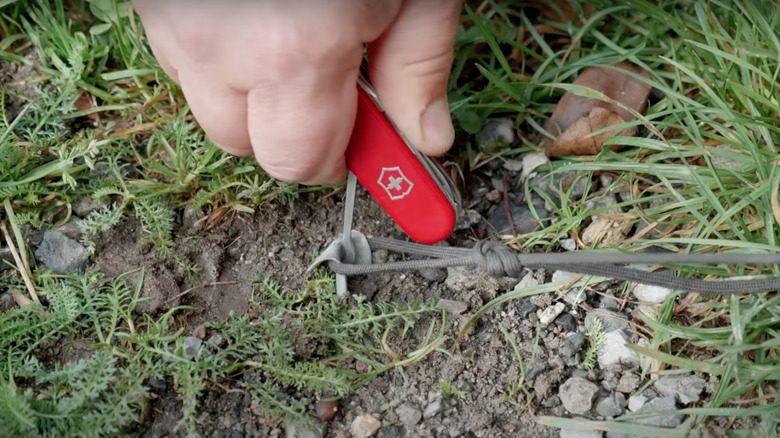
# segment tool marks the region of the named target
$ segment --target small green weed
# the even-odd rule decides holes
[[[603,324],[600,318],[596,317],[592,321],[590,330],[586,335],[587,346],[580,363],[578,367],[584,370],[592,370],[595,366],[598,353],[604,345],[604,331]]]
[[[448,379],[441,379],[439,382],[441,391],[441,395],[442,399],[446,401],[450,400],[454,397],[460,399],[465,399],[466,394],[461,388],[461,384],[454,384]]]
[[[195,352],[188,349],[182,331],[170,331],[172,319],[181,309],[172,309],[158,319],[145,318],[140,324],[132,319],[133,308],[139,303],[140,285],[131,290],[122,276],[105,284],[97,272],[88,272],[85,276],[56,277],[43,275],[41,279],[48,305],[11,309],[0,316],[0,436],[98,436],[117,435],[130,421],[137,421],[151,399],[147,379],[172,379],[182,403],[181,419],[176,428],[198,437],[199,398],[209,382],[220,382],[249,392],[259,407],[271,417],[279,413],[290,421],[307,422],[310,399],[279,398],[286,388],[296,388],[314,397],[318,394],[342,397],[377,374],[419,359],[430,352],[439,339],[426,339],[421,347],[398,360],[389,360],[386,352],[365,344],[367,336],[379,345],[383,336],[397,332],[401,335],[424,316],[438,311],[434,305],[402,307],[398,304],[347,306],[337,300],[332,280],[319,276],[305,291],[285,297],[277,283],[267,279],[256,282],[262,317],[235,316],[227,321],[206,324],[209,337]],[[51,344],[66,342],[76,336],[94,339],[96,350],[84,359],[60,364],[37,360],[34,353]],[[301,338],[325,339],[332,357],[304,359],[296,355],[292,333]],[[347,357],[370,364],[371,371],[363,374],[326,364]],[[283,298],[287,306],[278,306]]]

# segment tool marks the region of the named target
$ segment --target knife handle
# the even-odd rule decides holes
[[[436,243],[448,237],[454,229],[456,218],[456,209],[441,188],[377,104],[362,87],[358,86],[358,97],[357,114],[352,136],[346,154],[346,164],[348,169],[353,172],[359,181],[408,236],[419,243],[428,244]]]

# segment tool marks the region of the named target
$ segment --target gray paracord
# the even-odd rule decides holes
[[[670,274],[649,272],[618,265],[635,264],[662,265],[676,264],[701,265],[728,265],[757,266],[780,265],[780,254],[771,253],[755,254],[721,253],[678,254],[636,253],[543,253],[521,254],[502,244],[488,241],[478,242],[472,249],[464,248],[431,246],[385,238],[368,238],[371,250],[380,249],[432,258],[375,264],[353,264],[330,261],[329,266],[335,273],[348,276],[394,271],[414,270],[460,266],[479,266],[494,276],[521,277],[524,267],[560,270],[605,277],[717,296],[734,294],[776,291],[780,290],[780,277],[737,280],[722,279],[709,281],[679,278]]]

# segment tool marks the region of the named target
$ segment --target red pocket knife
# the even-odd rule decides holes
[[[416,150],[405,138],[385,114],[374,91],[362,74],[358,83],[358,100],[357,115],[353,132],[346,154],[346,166],[407,235],[419,243],[432,244],[447,238],[453,230],[461,208],[459,194],[453,182],[438,162]]]

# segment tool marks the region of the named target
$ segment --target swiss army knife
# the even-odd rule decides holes
[[[441,165],[435,160],[422,154],[411,145],[384,112],[377,96],[367,79],[361,74],[358,83],[358,97],[357,114],[352,136],[346,152],[346,162],[348,170],[342,236],[328,246],[309,268],[309,272],[327,260],[359,264],[371,264],[371,249],[365,235],[352,228],[354,203],[357,181],[361,183],[402,230],[412,239],[422,244],[433,244],[445,239],[453,231],[461,209],[459,192]],[[344,297],[347,293],[346,276],[336,274],[336,294]]]
[[[357,115],[351,139],[346,154],[346,163],[349,170],[411,239],[424,244],[436,243],[448,237],[454,229],[458,214],[461,209],[459,192],[441,165],[434,159],[422,154],[414,148],[386,115],[376,94],[365,76],[361,75],[358,82],[358,98]]]

